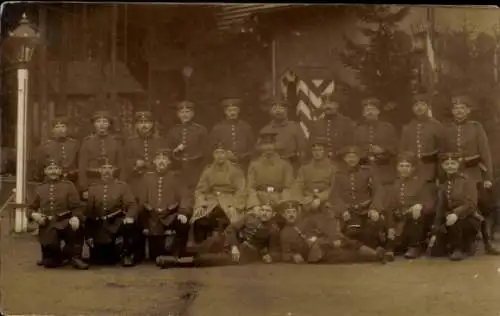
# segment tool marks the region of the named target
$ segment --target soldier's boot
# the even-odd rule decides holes
[[[404,257],[404,258],[409,259],[415,259],[420,257],[421,253],[420,249],[417,247],[411,247],[405,252]]]
[[[44,258],[46,255],[46,251],[44,246],[40,246],[41,250],[41,252],[42,258],[36,261],[36,265],[40,267],[42,267],[44,264]]]
[[[493,246],[489,241],[488,243],[484,245],[485,253],[485,254],[490,255],[496,256],[500,255],[500,250],[499,250]]]
[[[379,247],[376,249],[371,248],[365,245],[361,245],[358,249],[358,251],[357,251],[361,256],[366,257],[371,257],[375,258],[379,261],[384,264],[388,262],[387,261],[385,255],[385,249],[381,247]]]
[[[450,260],[453,261],[460,261],[465,259],[465,255],[464,254],[461,250],[457,249],[453,251],[449,257]]]
[[[45,248],[45,252],[42,260],[43,262],[43,266],[46,268],[50,269],[57,268],[61,266],[62,266],[61,256],[60,252],[62,251],[57,247],[53,246],[46,246],[48,247],[43,247]]]
[[[393,262],[395,259],[395,255],[393,251],[391,250],[387,250],[389,251],[385,251],[384,254],[385,260],[388,262]],[[378,247],[381,248],[383,247]]]
[[[77,257],[73,257],[71,260],[71,265],[72,263],[73,268],[80,270],[85,270],[89,269],[89,264],[88,264],[81,259],[82,258]]]

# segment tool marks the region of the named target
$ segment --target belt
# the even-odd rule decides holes
[[[235,194],[235,190],[229,190],[225,191],[212,191],[211,193],[217,196],[220,196],[222,194]]]
[[[366,200],[366,201],[356,204],[351,204],[349,207],[350,209],[357,210],[365,208],[369,206],[371,202],[371,200]]]
[[[124,214],[123,210],[120,209],[120,210],[115,211],[106,215],[100,217],[97,219],[106,220],[112,219],[114,218]]]
[[[429,164],[437,162],[438,158],[437,152],[434,152],[434,153],[423,155],[420,156],[420,161],[425,164]]]
[[[246,240],[242,242],[242,245],[244,245],[253,250],[257,251],[257,248],[248,241]]]
[[[272,193],[274,192],[281,193],[283,190],[283,188],[278,188],[273,186],[267,185],[258,185],[256,188],[257,191],[263,191],[268,193]]]
[[[166,212],[170,212],[174,210],[178,207],[178,204],[175,204],[167,208],[156,208],[156,209],[149,206],[144,206],[144,209],[149,212],[156,212],[161,213]]]
[[[464,164],[465,168],[469,168],[477,166],[481,161],[481,159],[480,155],[476,155],[472,156],[466,157],[464,159]]]
[[[66,219],[71,217],[72,213],[71,211],[67,211],[51,216],[46,216],[48,220],[56,219],[61,220]]]

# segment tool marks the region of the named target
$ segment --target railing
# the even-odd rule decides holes
[[[9,233],[14,231],[15,225],[15,221],[14,223],[15,216],[14,212],[15,208],[15,183],[16,185],[15,177],[12,176],[8,177],[0,176],[0,220],[7,220]],[[38,184],[37,182],[27,181],[27,200],[26,202],[31,200],[34,194],[35,189]]]

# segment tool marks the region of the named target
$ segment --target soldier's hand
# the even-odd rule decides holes
[[[376,154],[380,154],[384,152],[384,149],[381,147],[377,145],[371,145],[370,148],[371,152],[375,153]]]
[[[319,198],[315,198],[312,202],[311,204],[311,208],[314,209],[318,209],[321,204],[321,200]]]
[[[337,249],[338,249],[342,247],[342,240],[334,240],[332,243],[334,248]]]
[[[85,200],[89,199],[88,198],[88,191],[84,191],[82,194],[82,198]]]
[[[185,148],[184,144],[180,143],[182,144],[180,144],[174,149],[174,153],[184,150]]]
[[[307,242],[308,246],[310,247],[317,241],[317,237],[315,236],[313,236],[309,238],[308,237]]]
[[[420,218],[421,216],[422,211],[423,207],[421,204],[417,204],[415,205],[414,205],[410,208],[412,216],[413,219],[416,220]]]
[[[45,223],[46,217],[41,213],[37,212],[33,212],[31,215],[31,218],[39,225],[43,225]]]
[[[488,180],[486,181],[484,181],[483,184],[484,188],[489,189],[493,186],[492,182]]]
[[[390,240],[394,240],[396,237],[396,230],[393,228],[389,228],[387,232],[387,238]]]
[[[454,225],[457,221],[458,220],[458,216],[456,214],[452,213],[446,216],[446,226],[450,226]]]
[[[182,214],[178,214],[180,215],[177,215],[177,219],[183,224],[186,224],[188,220],[186,215]]]
[[[380,216],[378,212],[378,211],[372,209],[368,211],[368,217],[373,221],[378,221]]]
[[[145,166],[145,161],[141,159],[138,159],[136,162],[136,167],[140,168]]]
[[[233,262],[239,262],[240,258],[240,252],[237,246],[232,246],[231,249],[231,257]]]
[[[123,219],[123,223],[126,224],[133,224],[134,222],[134,218],[130,217],[126,217]]]
[[[294,263],[299,264],[300,264],[304,263],[304,259],[301,254],[295,254],[294,253],[293,258]]]
[[[93,248],[94,246],[94,242],[93,238],[87,238],[86,242],[89,248]]]
[[[263,254],[262,260],[266,263],[272,263],[272,261],[273,261],[271,256],[269,255],[271,254],[265,254],[264,256]]]
[[[72,229],[76,231],[80,226],[80,221],[78,217],[77,217],[74,216],[69,219],[69,222],[68,222]]]
[[[346,221],[346,222],[350,220],[351,218],[351,216],[349,212],[347,211],[345,211],[342,216],[344,221]]]

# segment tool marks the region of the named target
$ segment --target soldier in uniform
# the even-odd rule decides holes
[[[398,137],[394,126],[390,123],[379,120],[380,110],[380,101],[375,98],[368,98],[362,101],[364,122],[358,125],[355,132],[355,142],[362,150],[366,155],[363,159],[365,163],[371,167],[373,176],[377,178],[379,183],[384,186],[390,185],[395,180],[395,176],[394,158],[397,152],[397,145]]]
[[[387,248],[392,251],[395,249],[405,252],[404,257],[410,259],[414,259],[420,256],[422,252],[426,237],[426,233],[434,217],[435,198],[430,191],[426,181],[418,176],[418,160],[415,154],[408,152],[403,152],[398,155],[397,162],[397,167],[398,177],[387,191],[385,205],[388,230],[388,235],[393,235],[396,237],[389,240]]]
[[[475,252],[475,241],[480,228],[480,224],[483,219],[477,208],[477,192],[476,183],[460,172],[461,166],[461,153],[443,153],[441,156],[443,170],[445,174],[445,181],[440,185],[439,190],[438,203],[433,228],[433,236],[431,239],[429,247],[432,254],[439,255],[444,252],[449,253],[450,259],[454,261],[459,261],[464,259],[468,255],[473,255]],[[442,247],[432,248],[438,245]]]
[[[239,221],[245,209],[246,197],[246,182],[244,174],[241,169],[228,159],[228,148],[224,147],[224,143],[219,143],[216,147],[213,154],[214,160],[213,164],[206,167],[201,176],[195,191],[195,200],[194,213],[192,218],[194,238],[195,243],[200,243],[206,240],[214,231],[222,233],[230,223],[234,223]]]
[[[335,178],[335,182],[329,197],[332,210],[341,219],[340,223],[341,231],[347,238],[357,240],[364,244],[374,248],[384,247],[386,243],[386,238],[391,236],[386,236],[386,227],[383,218],[382,210],[377,208],[380,204],[381,192],[380,185],[373,176],[370,169],[360,164],[360,160],[362,156],[360,148],[356,146],[347,146],[339,152],[339,156],[343,158],[344,163],[339,166],[339,170]],[[393,252],[389,251],[384,254],[389,262],[395,258]]]
[[[261,155],[250,163],[247,178],[247,189],[248,195],[246,205],[247,209],[251,209],[258,213],[261,208],[274,208],[284,201],[288,200],[293,186],[293,169],[291,164],[276,153],[276,133],[263,131],[260,135],[259,144]]]
[[[72,182],[61,179],[62,173],[62,168],[58,162],[52,160],[47,163],[45,170],[46,181],[37,187],[35,198],[29,206],[28,219],[36,222],[39,226],[38,236],[42,254],[42,259],[39,264],[51,269],[63,265],[65,259],[70,259],[73,266],[77,269],[88,269],[88,265],[81,260],[84,238],[82,227],[84,219],[82,204],[79,197],[78,192]],[[65,241],[65,246],[61,250],[61,242]]]
[[[180,178],[181,184],[188,190],[194,191],[200,175],[203,169],[204,160],[208,141],[208,133],[205,127],[197,123],[193,122],[194,112],[194,104],[189,101],[183,101],[178,104],[177,114],[181,123],[172,128],[166,137],[167,147],[172,154],[172,159],[180,166]]]
[[[336,170],[336,168],[327,156],[328,139],[321,137],[317,137],[311,141],[312,155],[312,160],[308,163],[299,168],[294,185],[294,194],[296,194],[301,204],[301,207],[306,213],[318,211],[323,204],[328,201],[330,191],[334,181]]]
[[[101,174],[101,181],[91,186],[88,191],[88,198],[86,214],[87,239],[90,249],[90,259],[92,264],[114,264],[120,261],[123,266],[129,267],[135,265],[136,237],[136,221],[138,213],[136,200],[131,191],[129,186],[124,182],[119,180],[114,177],[116,167],[109,161],[105,161],[101,166],[99,170]]]
[[[231,152],[231,159],[237,162],[245,172],[247,171],[249,162],[255,146],[255,140],[254,133],[251,126],[246,121],[239,119],[241,100],[230,98],[222,101],[222,105],[224,108],[226,119],[216,124],[213,128],[210,134],[210,140],[213,148],[219,143],[220,143]]]
[[[139,204],[146,216],[142,217],[141,225],[148,237],[149,245],[149,253],[150,259],[155,260],[159,266],[169,261],[177,261],[186,255],[186,246],[189,230],[189,218],[191,215],[191,197],[184,193],[182,188],[176,185],[178,180],[178,175],[175,171],[171,169],[171,161],[167,149],[159,149],[153,161],[156,170],[146,173],[141,183],[138,196]],[[170,255],[174,258],[165,258]]]
[[[78,178],[80,190],[82,189],[84,200],[88,194],[88,189],[92,184],[100,181],[100,173],[99,169],[105,161],[109,160],[112,165],[122,169],[124,160],[121,142],[116,135],[111,134],[110,130],[112,118],[110,113],[106,111],[98,111],[93,114],[92,121],[95,128],[95,133],[89,136],[85,137],[81,145],[78,161]]]
[[[288,112],[287,103],[283,101],[273,100],[270,111],[272,118],[271,122],[262,128],[261,133],[276,133],[277,150],[281,157],[289,161],[294,167],[298,167],[305,158],[307,149],[307,140],[303,131],[299,123],[288,120]]]
[[[462,155],[463,161],[463,172],[470,180],[475,182],[479,193],[485,193],[492,188],[493,174],[493,167],[488,138],[486,133],[481,123],[474,121],[468,119],[470,112],[471,101],[469,97],[465,96],[457,96],[452,99],[452,109],[453,121],[445,125],[445,150],[451,152],[457,152]],[[486,221],[482,221],[481,228],[486,254],[496,255],[500,254],[500,252],[492,246],[489,236],[489,232]],[[488,210],[486,208],[480,210],[483,216],[488,216]],[[479,202],[483,202],[481,200],[486,194],[478,194]]]
[[[75,139],[68,136],[68,127],[67,119],[63,117],[58,117],[52,123],[52,138],[41,144],[37,149],[35,154],[37,163],[37,174],[43,175],[43,166],[46,165],[47,161],[56,160],[62,164],[63,172],[62,177],[71,181],[76,184],[77,180],[77,156],[79,148],[79,144]]]
[[[310,134],[310,139],[314,139],[318,137],[322,137],[328,139],[328,144],[327,153],[329,157],[334,158],[336,153],[345,146],[352,143],[356,125],[351,119],[339,113],[339,108],[342,101],[342,96],[337,92],[329,94],[322,94],[322,104],[320,110],[322,113],[317,120],[310,122],[308,127]]]
[[[429,102],[427,96],[423,94],[414,95],[413,111],[416,118],[403,127],[399,148],[399,152],[412,152],[416,154],[420,161],[420,172],[422,177],[427,181],[434,184],[436,180],[437,172],[438,155],[443,146],[444,132],[442,124],[429,116]]]

